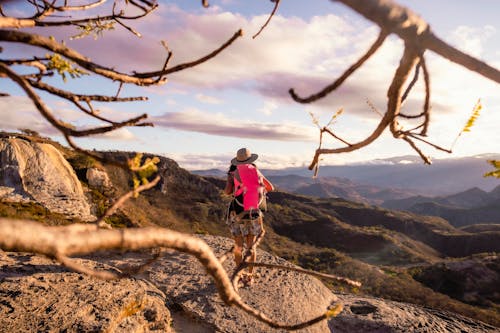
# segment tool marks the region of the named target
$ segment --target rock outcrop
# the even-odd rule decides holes
[[[492,326],[454,313],[426,308],[406,303],[396,302],[378,298],[357,296],[353,295],[338,295],[339,300],[344,304],[344,310],[339,316],[329,321],[330,332],[341,333],[359,332],[368,333],[447,333],[491,333],[498,332],[498,328]]]
[[[215,286],[197,260],[185,254],[174,252],[165,252],[163,256],[152,264],[141,276],[114,281],[103,281],[69,271],[51,260],[30,254],[10,253],[0,253],[0,331],[59,331],[86,332],[90,331],[139,332],[157,331],[162,332],[283,332],[272,329],[235,307],[227,307],[217,294]],[[366,333],[407,332],[432,333],[467,332],[471,333],[498,332],[498,328],[448,312],[438,311],[409,304],[347,294],[335,296],[317,279],[296,273],[265,269],[258,269],[259,276],[252,286],[240,289],[240,294],[247,303],[262,311],[278,322],[295,323],[309,319],[323,312],[333,302],[344,303],[344,310],[339,316],[299,331],[304,332]],[[101,270],[113,270],[142,263],[149,258],[147,253],[108,253],[77,261],[88,267]],[[231,245],[232,241],[223,237],[203,236],[204,240],[210,245],[217,255],[224,253]],[[273,256],[263,251],[258,251],[260,262],[287,264],[284,260]],[[224,264],[229,273],[234,268],[230,261]]]
[[[83,191],[82,186],[72,168],[59,151],[51,144],[32,142],[18,138],[2,138],[0,142],[0,194],[5,200],[24,201],[32,200],[41,204],[51,211],[63,214],[69,217],[75,217],[85,221],[93,219],[90,208]]]
[[[237,308],[225,306],[216,292],[215,286],[205,272],[203,267],[191,256],[175,253],[168,255],[168,260],[156,262],[145,272],[148,279],[169,296],[168,302],[170,307],[179,311],[177,314],[188,318],[203,325],[210,332],[284,332],[284,330],[274,330]],[[276,270],[256,268],[257,277],[254,284],[246,288],[240,288],[240,294],[245,301],[278,322],[292,324],[305,321],[324,313],[328,306],[336,302],[336,297],[317,279],[301,274]],[[226,252],[232,245],[232,240],[222,237],[202,236],[218,256]],[[268,263],[291,265],[284,260],[271,255],[263,251],[258,251],[258,260]],[[297,332],[316,332],[321,333],[329,331],[327,321],[323,322]],[[224,264],[229,273],[235,268],[231,259]]]

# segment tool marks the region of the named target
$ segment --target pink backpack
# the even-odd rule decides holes
[[[234,177],[234,195],[235,197],[243,194],[243,205],[244,211],[257,210],[263,201],[264,195],[264,186],[258,172],[256,167],[251,164],[242,164],[237,166],[237,170]]]

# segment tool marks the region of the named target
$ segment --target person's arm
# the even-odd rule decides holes
[[[265,188],[267,192],[270,192],[275,190],[274,186],[267,178],[263,177],[263,181]]]
[[[275,189],[272,183],[266,178],[263,175],[260,171],[261,170],[258,170],[258,174],[262,181],[263,186],[264,185],[266,192],[270,192],[275,190]]]
[[[231,166],[228,171],[227,174],[227,180],[226,185],[224,191],[225,194],[229,195],[233,194],[234,190],[234,173],[237,167]]]

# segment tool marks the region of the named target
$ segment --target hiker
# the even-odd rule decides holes
[[[232,235],[235,241],[234,250],[234,255],[236,267],[242,262],[243,256],[242,252],[244,242],[250,254],[249,262],[255,262],[256,258],[256,254],[255,243],[258,236],[264,232],[263,226],[262,211],[266,209],[265,202],[266,192],[274,190],[273,186],[261,173],[253,162],[258,159],[258,155],[252,153],[246,148],[242,148],[237,151],[236,157],[231,160],[231,165],[227,174],[227,183],[224,192],[234,196],[229,206],[227,220]],[[242,277],[242,281],[246,284],[251,284],[253,276],[253,267],[250,266],[247,274]]]

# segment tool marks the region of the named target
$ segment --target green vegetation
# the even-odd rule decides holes
[[[30,202],[14,202],[0,201],[0,217],[19,219],[28,219],[38,221],[50,225],[64,225],[81,222],[79,219],[71,219],[61,214],[52,212],[38,203]]]

